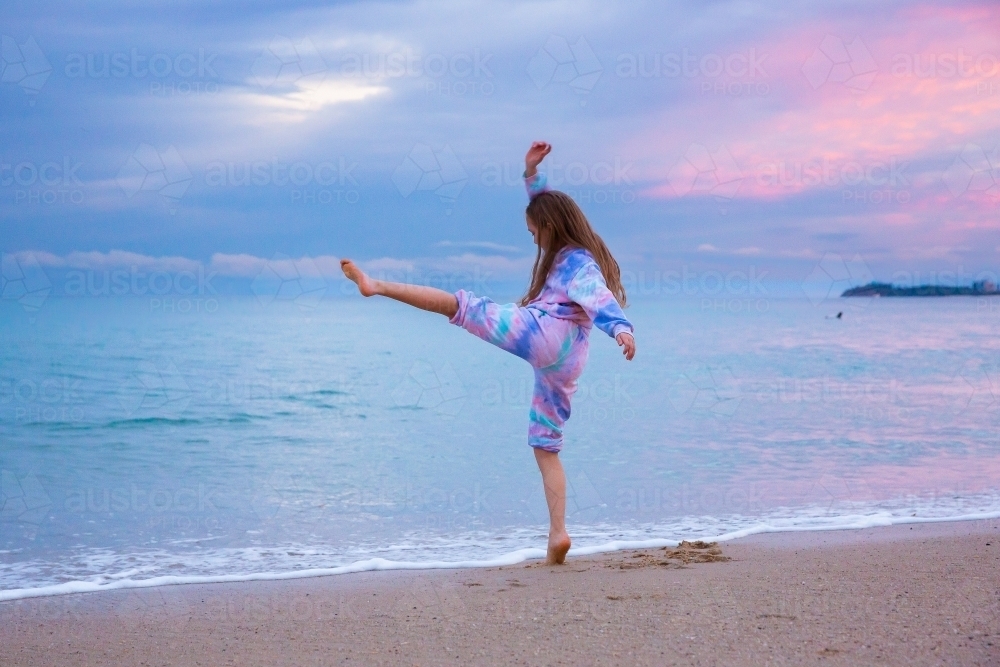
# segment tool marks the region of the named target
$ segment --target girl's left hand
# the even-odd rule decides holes
[[[546,142],[536,141],[530,147],[525,157],[525,176],[529,178],[533,176],[537,172],[537,167],[542,161],[552,150],[552,146]]]
[[[618,334],[616,340],[621,347],[623,347],[623,354],[628,361],[632,360],[635,354],[636,348],[634,337],[631,334],[624,332]]]

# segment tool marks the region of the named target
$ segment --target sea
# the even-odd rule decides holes
[[[545,557],[547,513],[538,470],[526,440],[532,377],[530,366],[434,316],[390,301],[339,294],[319,300],[222,297],[194,301],[134,298],[49,298],[39,302],[0,301],[0,600],[168,584],[290,578],[373,570],[496,566]],[[851,529],[894,524],[1000,517],[1000,298],[764,299],[738,301],[651,297],[637,299],[627,312],[636,327],[637,356],[628,363],[612,340],[595,329],[561,456],[568,476],[568,527],[574,540],[571,556],[697,539],[725,540],[761,532]]]

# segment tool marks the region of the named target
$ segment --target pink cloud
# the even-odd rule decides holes
[[[967,140],[987,136],[995,130],[1000,107],[1000,34],[996,19],[969,8],[950,10],[937,7],[933,13],[919,7],[896,18],[904,30],[876,36],[859,20],[796,27],[755,48],[768,54],[768,86],[772,94],[760,100],[728,100],[704,95],[685,98],[683,103],[665,110],[632,146],[639,155],[657,151],[663,158],[647,175],[662,183],[646,192],[652,197],[676,198],[688,193],[668,176],[692,146],[702,146],[713,155],[724,149],[744,175],[735,196],[775,200],[815,189],[912,185],[915,170],[894,172],[892,166],[956,151]],[[855,63],[834,63],[820,49],[828,41],[845,52],[855,44],[869,60],[860,69],[877,67],[874,78],[853,89],[837,78],[835,70],[814,72],[812,81],[803,71],[817,52],[833,67]],[[964,56],[967,76],[948,76],[948,63]],[[982,94],[981,85],[992,82],[997,86],[994,94]],[[934,76],[924,76],[928,64],[935,64]],[[717,174],[732,170],[716,161]]]
[[[801,222],[820,232],[855,232],[861,244],[899,248],[901,256],[957,260],[981,244],[980,235],[1000,229],[996,212],[1000,195],[1000,15],[984,7],[948,7],[921,5],[877,17],[880,26],[891,20],[892,30],[873,30],[869,19],[854,16],[792,26],[752,45],[767,56],[767,96],[730,98],[687,92],[678,103],[663,109],[649,124],[638,129],[628,151],[644,168],[642,179],[651,184],[641,194],[655,199],[714,198],[724,207],[727,201],[789,202],[812,196],[829,202],[825,211],[809,204],[810,215]],[[856,78],[853,62],[862,73],[876,66],[874,77]],[[846,54],[848,70],[834,70]],[[735,52],[749,47],[741,44],[730,47]]]

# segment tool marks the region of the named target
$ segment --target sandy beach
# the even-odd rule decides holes
[[[552,567],[531,563],[492,569],[382,572],[271,582],[163,587],[22,600],[0,604],[0,665],[328,665],[332,664],[425,665],[450,664],[808,665],[1000,665],[1000,520],[889,526],[855,531],[766,534],[722,544],[719,548],[658,549],[570,559],[566,566]]]

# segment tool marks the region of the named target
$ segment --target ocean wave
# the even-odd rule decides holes
[[[48,421],[28,422],[21,426],[39,428],[49,431],[76,431],[123,430],[152,427],[164,427],[239,424],[271,420],[270,416],[245,413],[237,413],[226,417],[198,418],[185,417],[181,418],[161,417],[150,417],[118,419],[102,422],[62,421]]]
[[[200,425],[204,420],[187,418],[147,417],[145,418],[133,418],[121,420],[114,420],[103,424],[101,428],[111,429],[126,428],[131,428],[162,425],[173,426],[183,426]]]
[[[383,570],[465,569],[507,566],[545,557],[544,532],[534,529],[517,529],[494,535],[478,533],[385,545],[360,545],[334,550],[327,546],[294,544],[203,550],[185,553],[151,550],[140,553],[118,554],[102,549],[76,555],[77,567],[102,570],[73,578],[56,566],[35,561],[0,565],[0,572],[7,581],[21,580],[20,587],[0,591],[0,601],[120,589],[186,584],[201,584],[296,579]],[[767,517],[685,517],[669,524],[640,526],[624,529],[610,525],[573,527],[574,544],[568,556],[579,557],[631,549],[673,547],[683,540],[725,541],[766,533],[849,530],[908,524],[994,519],[1000,518],[1000,495],[974,499],[964,499],[949,512],[942,506],[898,506],[892,509],[856,506],[843,513],[831,513],[828,508],[816,506],[779,512]],[[968,509],[971,500],[984,511],[961,512],[961,505]],[[49,581],[30,580],[49,570]],[[180,569],[188,572],[160,575],[160,571]]]

